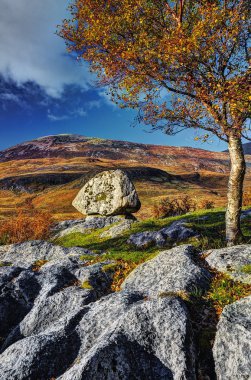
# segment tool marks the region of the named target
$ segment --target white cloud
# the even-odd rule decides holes
[[[21,99],[16,95],[12,93],[8,93],[8,92],[6,93],[1,93],[0,95],[0,99],[4,101],[9,101],[14,102],[19,104],[21,101]]]
[[[76,109],[71,113],[76,117],[83,117],[87,116],[87,111],[82,108],[78,108]]]
[[[80,107],[72,110],[69,110],[67,113],[58,115],[49,109],[48,108],[47,115],[48,119],[51,121],[60,121],[69,119],[74,118],[81,117],[85,117],[87,116],[87,112],[84,108]]]
[[[100,97],[104,100],[105,104],[106,104],[114,108],[114,110],[118,108],[118,107],[111,99],[111,97],[108,92],[108,89],[104,89],[100,90],[98,94],[99,94]]]
[[[89,83],[92,78],[87,69],[87,65],[81,65],[74,61],[66,52],[64,41],[55,34],[57,26],[66,16],[66,9],[69,1],[57,0],[0,0],[0,7],[1,11],[0,16],[0,73],[6,79],[11,78],[19,84],[29,81],[33,81],[43,88],[49,96],[57,98],[62,94],[64,85],[75,84],[79,85],[85,89],[89,87]]]
[[[57,115],[53,114],[49,109],[47,115],[47,116],[50,121],[60,121],[69,119],[69,115],[65,114],[67,115]]]
[[[91,110],[91,109],[96,108],[100,108],[101,106],[101,101],[99,100],[91,100],[92,101],[88,101],[86,104],[87,108]]]

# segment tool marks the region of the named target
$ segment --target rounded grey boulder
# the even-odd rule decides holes
[[[77,195],[72,204],[80,212],[87,215],[105,215],[103,216],[128,214],[139,211],[141,205],[137,193],[133,184],[125,172],[121,170],[111,170],[100,173],[87,182]]]

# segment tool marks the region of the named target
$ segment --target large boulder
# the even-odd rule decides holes
[[[167,297],[162,299],[148,300],[143,300],[142,296],[122,292],[106,297],[92,305],[81,321],[78,330],[82,340],[82,345],[79,351],[78,361],[59,379],[64,380],[74,379],[79,380],[85,379],[134,380],[147,379],[151,380],[160,379],[195,379],[195,366],[191,326],[189,322],[188,313],[183,301],[175,297]]]
[[[132,271],[122,285],[123,289],[131,292],[134,291],[140,291],[147,295],[149,295],[172,292],[189,291],[194,290],[197,288],[203,288],[207,287],[211,278],[210,274],[206,269],[201,267],[196,263],[195,256],[195,251],[194,247],[185,245],[173,248],[173,249],[164,251],[153,259],[145,262]]]
[[[133,184],[130,180],[126,173],[121,170],[111,170],[100,173],[87,182],[77,195],[72,204],[81,213],[89,215],[95,215],[97,214],[106,216],[113,215],[121,215],[136,212],[140,209],[140,202],[137,193]]]
[[[225,273],[233,279],[240,281],[244,283],[251,284],[251,245],[239,245],[237,246],[230,247],[219,249],[211,250],[204,253],[206,260],[210,267],[217,270],[217,271]]]
[[[225,307],[219,321],[213,351],[215,362],[215,368],[218,379],[227,380],[239,379],[240,380],[247,380],[251,378],[251,300],[251,296],[250,296]]]

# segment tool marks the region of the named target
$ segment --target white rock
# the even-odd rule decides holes
[[[224,380],[251,380],[251,299],[251,295],[225,307],[218,323],[216,337],[213,350],[217,379]]]
[[[77,195],[72,204],[81,213],[89,215],[114,215],[129,214],[138,211],[140,208],[140,202],[137,193],[133,184],[130,180],[126,173],[121,170],[111,170],[100,173],[87,182]]]

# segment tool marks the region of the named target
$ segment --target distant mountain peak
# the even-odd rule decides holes
[[[228,158],[226,153],[212,152],[200,149],[185,147],[162,146],[115,140],[83,136],[78,134],[59,134],[53,135],[45,136],[29,141],[17,145],[0,152],[0,162],[20,160],[58,158],[67,159],[84,157],[83,162],[88,163],[95,162],[99,162],[99,166],[103,160],[106,166],[109,160],[110,165],[116,165],[121,162],[125,165],[153,165],[153,167],[158,167],[171,166],[174,171],[176,167],[182,166],[184,170],[192,167],[194,171],[205,169],[220,172],[225,172],[228,168]]]
[[[243,148],[243,151],[245,155],[251,155],[251,142],[247,143],[242,144]],[[223,151],[224,153],[229,151],[227,150],[229,149]]]

